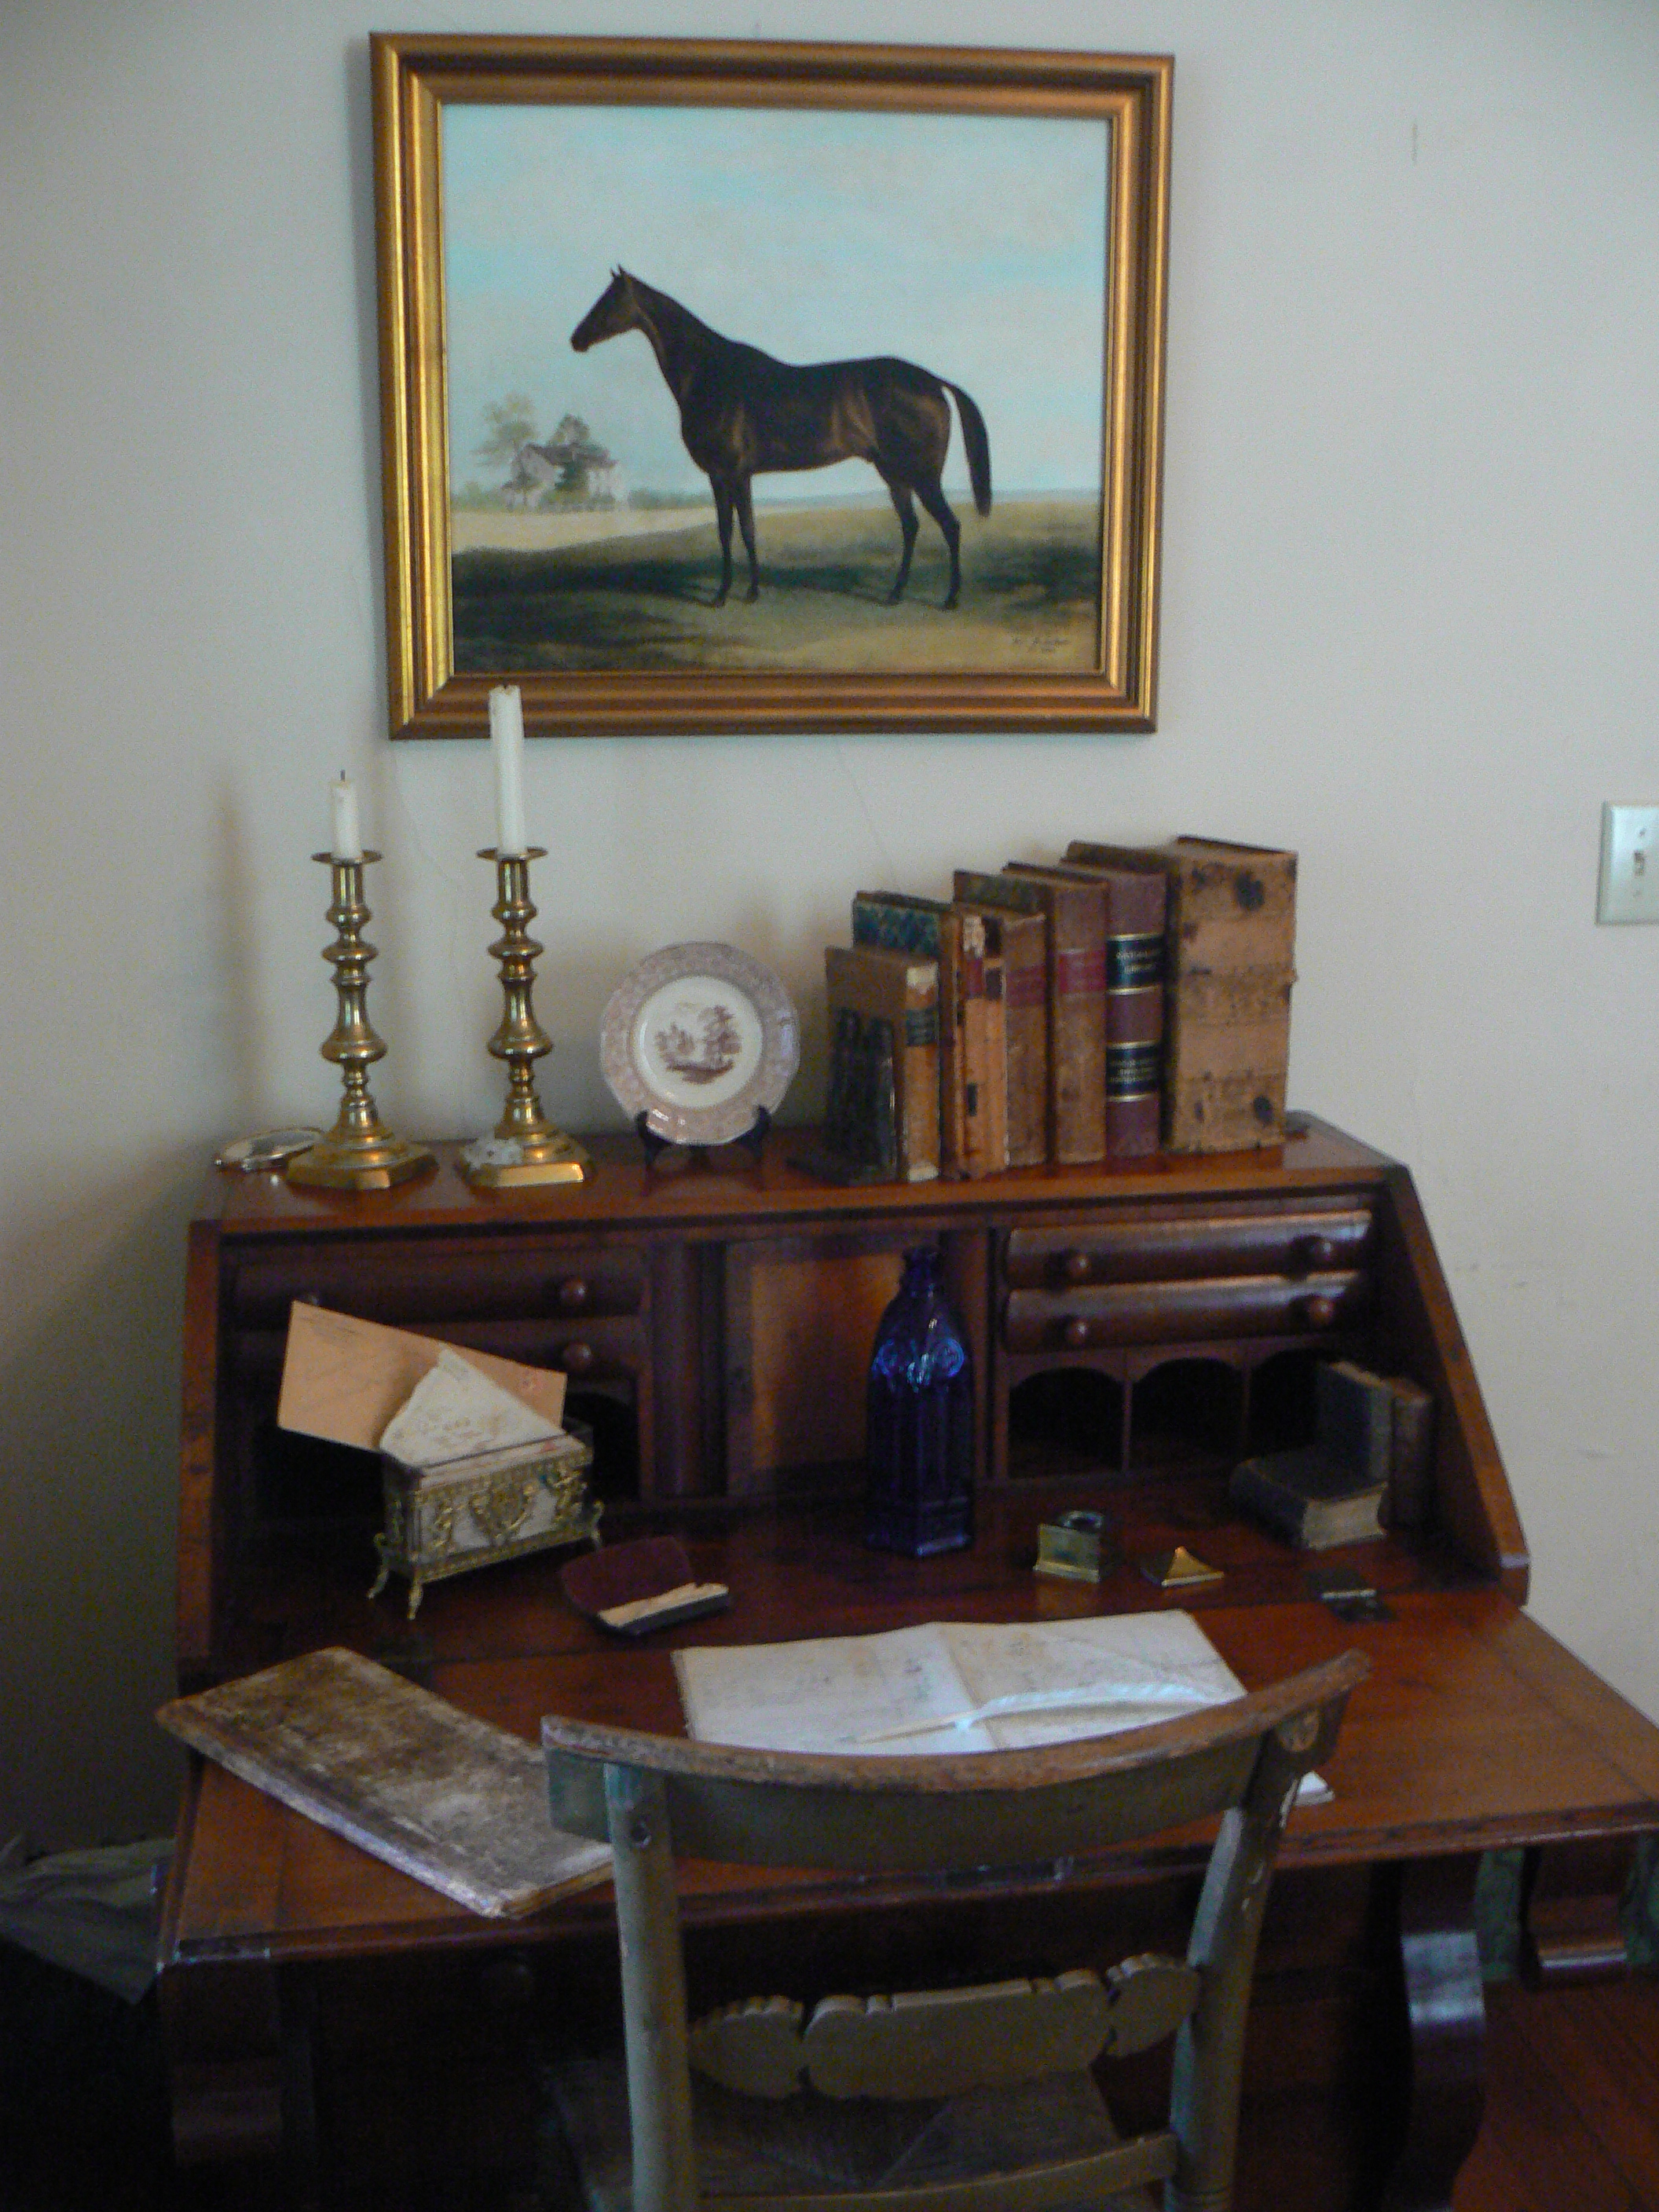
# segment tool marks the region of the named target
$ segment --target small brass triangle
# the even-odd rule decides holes
[[[1162,1589],[1189,1588],[1215,1583],[1224,1579],[1222,1571],[1198,1559],[1185,1546],[1178,1546],[1171,1551],[1148,1555],[1138,1563],[1146,1578]]]

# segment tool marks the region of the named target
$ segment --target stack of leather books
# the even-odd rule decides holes
[[[852,902],[851,945],[825,951],[831,1076],[826,1137],[829,1160],[868,1178],[976,1177],[1012,1167],[1128,1163],[1164,1149],[1200,1152],[1267,1145],[1282,1139],[1293,963],[1295,854],[1182,836],[1160,847],[1072,842],[1063,861],[1007,863],[1000,871],[957,870],[949,901],[891,890],[860,891]]]

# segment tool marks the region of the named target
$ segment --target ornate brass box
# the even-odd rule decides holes
[[[408,1613],[413,1619],[427,1583],[550,1547],[585,1541],[596,1543],[602,1506],[591,1499],[586,1474],[593,1455],[586,1432],[572,1432],[530,1445],[516,1445],[420,1468],[382,1454],[385,1530],[374,1539],[381,1566],[369,1595],[377,1597],[394,1572],[409,1580]]]

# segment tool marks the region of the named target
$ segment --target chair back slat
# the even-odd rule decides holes
[[[568,1833],[607,1838],[602,1770],[609,1764],[662,1775],[677,1852],[728,1863],[916,1871],[1023,1864],[1124,1843],[1213,1815],[1243,1798],[1263,1739],[1293,1717],[1304,1726],[1301,1771],[1314,1765],[1334,1735],[1345,1697],[1365,1667],[1352,1654],[1246,1698],[1139,1729],[1024,1752],[843,1758],[750,1751],[546,1717],[543,1727],[553,1824]]]

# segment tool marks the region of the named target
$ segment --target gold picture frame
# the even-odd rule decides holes
[[[532,734],[1152,729],[1156,696],[1171,61],[1168,57],[847,45],[380,34],[372,39],[379,253],[389,708],[393,737],[481,735],[491,683],[517,681]],[[715,467],[705,416],[694,418],[707,479],[692,458],[686,380],[671,381],[660,323],[669,309],[733,358],[834,386],[808,432],[794,386],[787,456],[757,466],[793,471],[845,455],[839,477],[763,474],[748,600],[718,584],[721,522],[742,586],[747,476],[726,486],[733,415],[727,407]],[[971,457],[973,404],[954,374],[990,398],[987,482],[951,491],[918,424],[939,411],[954,470]],[[723,300],[732,345],[696,318]],[[599,355],[583,339],[644,331]],[[807,341],[757,354],[779,327]]]

